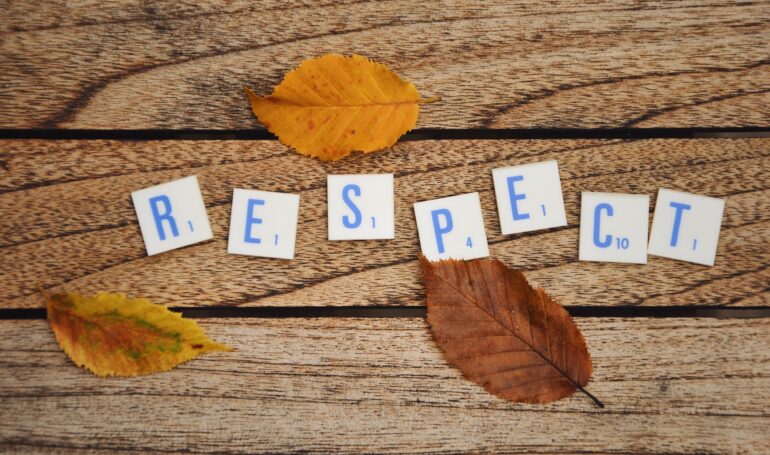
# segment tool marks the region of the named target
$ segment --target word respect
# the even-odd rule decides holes
[[[714,265],[725,200],[666,189],[659,189],[652,225],[648,236],[649,196],[636,194],[583,192],[581,200],[579,260],[635,263],[646,263],[648,254],[708,265]],[[133,192],[132,197],[148,256],[211,239],[212,232],[196,176],[191,176]],[[557,161],[550,161],[493,169],[492,174],[502,235],[506,235],[564,226],[567,222]],[[294,258],[300,195],[234,188],[227,253],[254,256],[289,259]],[[394,186],[393,174],[327,175],[328,203],[328,240],[394,239],[395,234]],[[428,260],[481,258],[490,255],[478,192],[459,195],[414,203],[414,209],[421,249]]]

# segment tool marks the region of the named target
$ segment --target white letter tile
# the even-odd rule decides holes
[[[649,196],[632,194],[582,192],[581,203],[579,257],[580,261],[596,261],[646,264],[647,260],[647,244],[649,209]]]
[[[212,233],[202,196],[196,176],[190,176],[132,192],[131,195],[148,255],[153,255],[211,239]]]
[[[649,243],[649,253],[653,255],[711,266],[714,265],[717,249],[725,200],[666,189],[659,189]]]
[[[395,238],[394,203],[394,180],[392,174],[363,174],[359,175],[328,175],[327,182],[328,210],[328,240],[348,240],[391,239]]]
[[[502,234],[506,235],[563,226],[567,225],[558,166],[555,160],[496,169],[492,171]]]
[[[299,195],[293,194],[241,189],[234,189],[228,247],[228,253],[244,255],[286,259],[294,259],[299,204]]]
[[[489,252],[480,201],[478,193],[469,193],[460,195],[415,203],[414,208],[422,252],[426,258],[432,261],[451,258],[456,259],[474,259],[488,256]]]

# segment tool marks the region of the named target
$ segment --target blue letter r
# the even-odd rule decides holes
[[[149,199],[149,202],[160,240],[166,240],[166,235],[162,223],[163,219],[167,221],[174,237],[178,237],[179,233],[175,220],[171,214],[172,209],[170,201],[167,195],[159,195]],[[161,214],[159,207],[160,202],[164,206],[164,210]]]

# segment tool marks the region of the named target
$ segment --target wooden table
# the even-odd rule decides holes
[[[770,453],[770,84],[770,5],[766,2],[450,2],[238,2],[70,2],[6,2],[0,12],[0,244],[0,449],[4,452],[313,452]],[[472,191],[480,192],[492,255],[519,269],[573,312],[591,350],[595,373],[588,388],[608,405],[600,410],[581,394],[547,405],[511,404],[488,394],[447,365],[430,336],[424,318],[424,291],[416,259],[418,244],[412,202]],[[415,84],[424,96],[441,95],[443,102],[423,107],[417,129],[389,151],[328,164],[297,155],[269,137],[249,111],[242,86],[266,93],[303,59],[331,52],[360,53],[382,62]],[[84,292],[120,291],[186,310],[215,339],[237,348],[235,352],[202,356],[168,373],[129,379],[100,379],[72,365],[58,347],[46,323],[38,288]],[[716,265],[710,268],[651,256],[645,266],[577,262],[580,191],[614,191],[655,195],[661,186],[727,199]],[[128,193],[134,190],[194,173],[199,178],[214,233],[213,241],[147,258]],[[548,159],[559,161],[569,227],[502,237],[489,174],[493,168]],[[396,239],[391,241],[327,242],[325,178],[327,173],[392,172],[396,177]],[[226,255],[226,239],[233,187],[301,193],[296,260],[286,261]]]

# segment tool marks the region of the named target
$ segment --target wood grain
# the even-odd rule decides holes
[[[305,59],[330,52],[363,54],[382,62],[415,84],[424,96],[441,95],[444,102],[424,107],[418,126],[448,128],[486,127],[543,128],[768,126],[770,115],[770,5],[766,2],[683,1],[668,3],[617,1],[532,2],[528,1],[453,2],[363,1],[337,3],[328,1],[212,1],[204,5],[188,1],[67,2],[60,0],[40,0],[31,10],[27,2],[10,0],[0,8],[0,120],[1,128],[213,128],[236,129],[260,127],[248,108],[242,88],[250,85],[259,93],[269,93],[287,71]]]
[[[387,152],[326,164],[295,154],[274,141],[66,141],[0,140],[4,166],[0,174],[0,303],[5,308],[42,307],[38,287],[92,293],[102,290],[121,291],[173,306],[237,305],[249,306],[424,305],[424,291],[416,258],[419,249],[412,202],[475,191],[480,193],[492,256],[524,271],[532,284],[544,287],[562,305],[720,305],[753,306],[770,304],[770,250],[766,241],[770,236],[770,138],[759,139],[426,141],[404,142]],[[716,263],[712,268],[650,256],[648,266],[577,262],[580,191],[643,192],[654,199],[660,186],[727,199]],[[129,194],[134,190],[191,174],[198,175],[214,233],[213,241],[147,258]],[[551,159],[559,161],[569,227],[509,236],[501,236],[490,171],[494,168]],[[231,255],[226,253],[232,191],[235,187],[300,193],[301,197],[296,257],[291,261]],[[375,172],[395,172],[396,240],[331,242],[327,241],[326,174]]]
[[[675,453],[766,453],[770,448],[765,429],[770,421],[770,351],[770,320],[658,319],[577,319],[592,353],[595,374],[587,387],[608,405],[603,411],[579,394],[545,406],[510,403],[488,394],[447,365],[422,319],[328,319],[223,319],[199,321],[212,338],[238,348],[234,352],[203,356],[168,373],[129,379],[100,379],[73,365],[57,347],[45,321],[0,321],[0,403],[4,417],[0,426],[0,447],[3,451],[46,452],[140,450],[206,452],[402,452]]]

